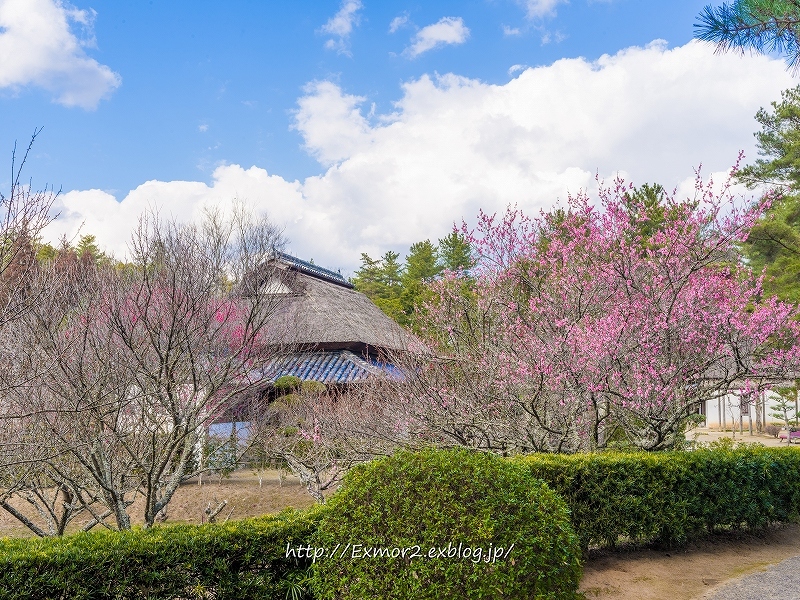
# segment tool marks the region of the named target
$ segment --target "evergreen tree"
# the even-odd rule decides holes
[[[738,173],[738,179],[752,187],[761,184],[779,186],[791,192],[800,192],[800,85],[798,87],[783,91],[780,102],[772,102],[772,112],[762,108],[756,113],[756,119],[761,126],[761,131],[755,133],[759,154],[764,158],[759,158],[754,164],[746,166]]]
[[[439,265],[442,270],[457,271],[468,271],[474,264],[471,247],[464,235],[454,230],[447,236],[438,240],[438,255]]]
[[[389,295],[393,296],[398,294],[402,284],[402,272],[403,268],[399,261],[399,253],[391,251],[387,251],[381,259],[383,275],[385,283],[391,291]]]
[[[403,264],[399,262],[399,254],[389,250],[379,259],[374,259],[364,252],[361,256],[361,266],[356,272],[352,280],[357,290],[365,294],[383,311],[403,326],[413,327],[415,315],[425,300],[429,297],[427,285],[441,274],[443,270],[460,271],[468,270],[474,264],[470,246],[463,235],[455,231],[440,240],[438,246],[427,240],[412,244]]]
[[[764,292],[769,296],[776,296],[783,300],[800,303],[800,198],[796,195],[789,195],[778,200],[752,228],[742,248],[745,258],[756,273],[765,270]]]
[[[399,322],[405,320],[401,302],[402,288],[402,268],[399,262],[399,253],[388,251],[378,260],[373,259],[366,253],[362,253],[361,257],[362,265],[356,272],[352,281],[356,289],[366,295],[382,310],[392,318]]]
[[[405,261],[405,266],[403,270],[402,282],[403,290],[401,298],[405,324],[410,324],[417,307],[425,298],[425,284],[437,276],[442,270],[438,260],[438,249],[429,239],[411,245]]]
[[[775,51],[784,54],[790,66],[797,68],[800,60],[800,0],[734,0],[717,7],[707,5],[698,17],[695,36],[699,39],[713,43],[721,51],[734,50],[742,52],[748,49],[763,53]]]
[[[361,266],[355,273],[352,282],[357,290],[363,293],[372,299],[381,296],[385,289],[385,285],[382,274],[382,265],[380,259],[376,260],[371,258],[367,253],[361,253]]]
[[[107,257],[100,249],[96,242],[96,236],[89,234],[81,236],[75,249],[78,256],[81,260],[101,263],[106,261]]]
[[[42,262],[49,262],[53,260],[57,256],[57,251],[51,244],[47,243],[38,243],[35,245],[36,257],[37,261]]]
[[[792,428],[798,424],[798,389],[795,385],[786,387],[779,387],[773,390],[777,393],[778,397],[772,405],[772,416],[784,422],[787,432],[787,444],[792,442],[788,433]]]
[[[762,129],[755,134],[761,158],[741,169],[737,176],[739,180],[751,187],[768,184],[778,193],[772,205],[753,227],[742,248],[746,261],[758,272],[766,270],[764,288],[766,295],[776,295],[781,299],[793,302],[800,302],[800,86],[783,92],[781,102],[772,102],[772,110],[760,109],[755,117]]]
[[[437,246],[433,245],[430,240],[415,243],[410,246],[409,253],[406,258],[403,273],[403,282],[417,282],[431,279],[435,277],[440,273],[442,269],[438,261],[438,250]]]

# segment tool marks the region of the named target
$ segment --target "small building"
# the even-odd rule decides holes
[[[415,338],[384,313],[365,295],[355,290],[353,285],[339,273],[283,253],[277,253],[269,262],[265,281],[260,283],[259,293],[273,294],[282,297],[272,321],[277,325],[271,329],[271,343],[289,349],[286,355],[279,355],[268,364],[264,372],[265,378],[272,381],[284,375],[292,375],[304,380],[313,380],[329,385],[349,385],[372,375],[395,372],[389,361],[391,353],[405,350]]]
[[[275,349],[275,357],[250,377],[261,381],[249,398],[269,396],[277,379],[283,376],[294,376],[304,381],[320,382],[330,389],[345,390],[373,376],[399,376],[399,372],[391,363],[392,353],[404,351],[415,338],[379,309],[367,296],[355,290],[354,286],[338,272],[327,269],[284,253],[277,252],[262,267],[253,286],[255,293],[273,295],[275,311],[271,318],[266,343]],[[216,435],[227,435],[231,423],[247,421],[251,405],[249,399],[243,399],[217,418],[210,430]]]

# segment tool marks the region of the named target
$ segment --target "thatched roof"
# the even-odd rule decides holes
[[[266,278],[261,284],[261,293],[271,293],[282,297],[274,321],[279,326],[271,333],[275,342],[296,345],[309,350],[349,350],[359,355],[367,353],[373,355],[388,351],[404,350],[414,338],[378,308],[369,298],[354,289],[353,285],[336,272],[328,270],[284,254],[278,254],[269,261]]]

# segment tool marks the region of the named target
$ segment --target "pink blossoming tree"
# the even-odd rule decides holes
[[[407,376],[404,381],[383,382],[399,400],[386,409],[385,422],[402,423],[400,441],[472,446],[503,453],[537,451],[569,452],[602,448],[619,443],[650,450],[674,447],[691,417],[703,402],[726,394],[746,380],[768,385],[795,375],[800,357],[797,307],[762,297],[760,277],[737,260],[736,245],[742,241],[767,201],[742,209],[736,207],[727,185],[719,195],[698,178],[696,199],[681,201],[666,194],[655,203],[618,179],[611,187],[600,186],[599,205],[593,206],[585,195],[569,198],[569,208],[530,218],[511,208],[501,217],[481,214],[475,231],[465,230],[476,253],[477,265],[468,273],[450,273],[434,284],[435,298],[427,308],[421,328],[427,346],[402,358]]]

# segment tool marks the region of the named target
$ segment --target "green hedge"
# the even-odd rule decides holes
[[[313,568],[314,589],[318,598],[342,600],[383,598],[400,600],[421,599],[573,599],[580,579],[580,550],[563,501],[540,481],[532,481],[524,468],[496,456],[464,450],[452,451],[401,452],[350,470],[342,488],[330,500],[311,545],[325,550]],[[363,548],[379,549],[366,558]]]
[[[346,477],[344,487],[323,507],[219,525],[172,525],[122,532],[99,531],[56,539],[0,539],[0,600],[37,598],[102,599],[214,598],[219,599],[291,598],[307,584],[310,548],[342,548],[348,558],[320,559],[313,567],[313,580],[318,598],[393,598],[399,600],[434,598],[571,598],[580,577],[580,547],[611,546],[623,542],[678,544],[719,528],[757,527],[800,519],[800,448],[721,447],[690,452],[535,455],[507,459],[466,451],[404,452],[354,468]],[[353,558],[352,544],[391,549],[419,546],[421,555],[440,547],[507,548],[514,542],[513,551],[495,561],[476,563],[462,555],[437,558]],[[295,554],[287,558],[287,543]]]
[[[119,532],[102,531],[79,534],[58,539],[0,539],[0,599],[62,598],[67,599],[165,599],[184,598],[245,599],[286,598],[289,582],[308,567],[307,559],[286,558],[286,544],[306,543],[320,518],[319,509],[304,512],[286,511],[277,515],[217,525],[173,525]]]
[[[531,477],[543,480],[564,499],[570,509],[572,522],[584,549],[593,546],[614,547],[621,539],[639,543],[679,544],[719,528],[756,528],[779,522],[796,522],[800,513],[800,450],[796,448],[768,448],[753,446],[735,448],[723,447],[688,452],[636,453],[609,452],[569,455],[534,455],[517,458],[515,462],[527,466]]]

